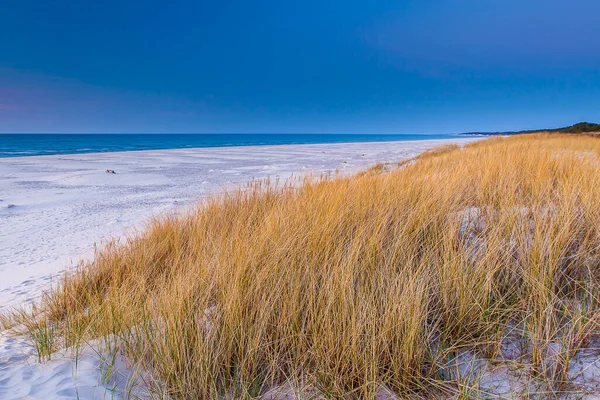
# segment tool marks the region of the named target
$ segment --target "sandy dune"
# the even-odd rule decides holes
[[[149,217],[178,211],[210,194],[256,179],[271,177],[287,178],[293,174],[319,174],[327,171],[354,172],[378,162],[397,161],[413,156],[427,149],[451,142],[464,144],[477,138],[401,142],[357,143],[190,149],[10,158],[0,159],[0,310],[10,306],[28,304],[50,285],[65,268],[76,265],[80,259],[92,256],[94,247],[113,237],[120,237],[142,227]],[[12,338],[3,333],[0,337],[0,399],[33,398],[55,399],[76,398],[123,398],[123,392],[127,390],[126,377],[116,382],[104,382],[101,372],[102,356],[89,351],[78,358],[75,368],[75,358],[66,353],[43,365],[37,363],[32,350],[21,338]],[[115,170],[116,174],[106,173],[107,169]]]

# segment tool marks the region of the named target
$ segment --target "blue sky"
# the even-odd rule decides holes
[[[500,0],[318,1],[168,1],[4,0],[0,8],[0,132],[314,132],[347,133],[431,133],[512,130],[562,126],[583,120],[600,122],[600,3],[596,0]]]

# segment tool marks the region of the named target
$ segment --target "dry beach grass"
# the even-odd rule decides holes
[[[263,181],[215,198],[182,216],[159,219],[140,235],[98,251],[95,260],[68,275],[31,310],[3,316],[4,326],[25,325],[43,359],[59,347],[80,345],[93,338],[110,338],[137,366],[153,374],[163,395],[181,399],[240,398],[256,397],[283,385],[323,398],[374,398],[385,390],[400,397],[483,397],[493,395],[495,390],[469,375],[483,361],[487,372],[501,363],[528,375],[515,387],[525,396],[549,396],[580,391],[569,374],[571,359],[594,342],[600,320],[600,172],[600,141],[592,137],[542,134],[488,139],[464,147],[448,146],[427,152],[394,168],[379,166],[352,177],[334,176],[279,185]],[[463,360],[468,360],[470,368],[462,368]]]

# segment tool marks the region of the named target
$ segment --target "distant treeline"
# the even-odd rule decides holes
[[[463,135],[508,135],[521,134],[543,132],[571,133],[600,133],[600,124],[594,123],[585,122],[581,122],[570,126],[560,128],[548,129],[524,130],[520,131],[504,132],[480,132],[466,133]]]
[[[552,131],[564,133],[579,133],[596,132],[600,132],[600,124],[585,122],[580,122],[570,126],[562,128],[548,130]]]

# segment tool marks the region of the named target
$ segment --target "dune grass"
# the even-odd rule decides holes
[[[529,135],[484,140],[463,147],[449,146],[426,153],[390,172],[377,168],[352,177],[335,176],[277,185],[264,181],[212,199],[183,216],[155,220],[146,231],[122,244],[114,243],[97,253],[94,261],[69,274],[32,311],[16,317],[48,353],[58,346],[76,346],[84,340],[108,336],[117,338],[127,355],[160,381],[163,392],[175,398],[257,397],[269,388],[288,382],[303,382],[328,398],[372,398],[384,386],[401,397],[457,395],[470,398],[469,390],[444,367],[463,349],[494,360],[509,335],[524,348],[520,356],[532,374],[544,378],[553,392],[567,388],[566,372],[569,359],[594,336],[599,324],[600,247],[600,139],[562,135]]]

